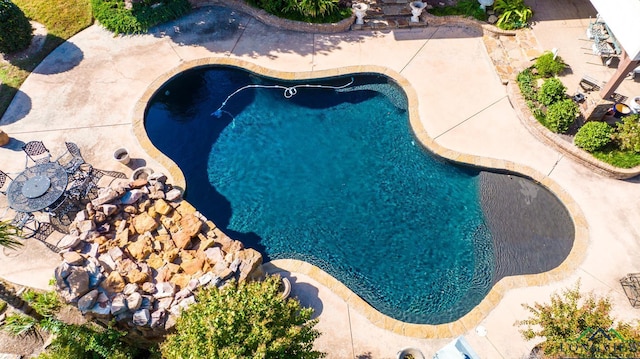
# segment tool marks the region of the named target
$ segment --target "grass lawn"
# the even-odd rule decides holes
[[[12,0],[16,5],[20,7],[29,19],[43,24],[46,28],[48,33],[44,44],[41,50],[25,59],[14,61],[10,64],[0,62],[0,118],[3,116],[11,101],[21,85],[36,66],[53,50],[67,39],[92,24],[92,16],[89,0]]]
[[[593,156],[602,161],[610,164],[616,167],[623,168],[631,168],[640,165],[640,153],[635,152],[631,151],[623,151],[612,146],[607,146],[603,149],[598,151],[592,152]]]

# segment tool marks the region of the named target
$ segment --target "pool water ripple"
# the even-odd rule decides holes
[[[435,158],[417,143],[409,126],[406,102],[402,90],[385,76],[374,74],[355,74],[351,91],[300,87],[295,95],[287,100],[281,90],[261,88],[243,90],[228,100],[220,117],[211,115],[231,93],[248,84],[298,84],[256,76],[242,70],[222,67],[212,67],[187,72],[166,84],[148,105],[145,127],[152,142],[181,167],[187,180],[187,199],[229,235],[262,252],[267,259],[292,258],[311,262],[335,277],[382,313],[406,322],[436,324],[453,321],[466,313],[481,301],[494,283],[503,276],[548,270],[558,265],[571,249],[573,226],[566,210],[550,192],[526,179],[504,174],[495,174],[457,165]],[[519,248],[540,248],[542,257],[549,258],[548,251],[559,253],[541,263],[518,264]],[[510,213],[514,207],[531,216],[524,237]],[[314,80],[309,83],[337,86],[349,82],[350,77]],[[558,223],[557,230],[548,231],[548,220]],[[550,205],[553,209],[554,219],[546,216]],[[555,242],[563,243],[562,251],[555,251],[558,247]]]

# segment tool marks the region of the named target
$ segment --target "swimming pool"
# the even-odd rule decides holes
[[[218,66],[190,70],[177,76],[160,88],[147,107],[145,127],[153,144],[180,166],[187,180],[187,199],[233,238],[261,251],[267,259],[294,258],[309,261],[333,275],[382,313],[406,322],[436,324],[457,320],[480,302],[496,281],[505,276],[545,272],[559,265],[570,252],[575,230],[567,210],[551,192],[529,180],[512,174],[499,174],[456,165],[434,157],[417,143],[408,122],[405,94],[391,79],[377,74],[363,74],[301,82],[290,82],[263,77],[235,68]]]

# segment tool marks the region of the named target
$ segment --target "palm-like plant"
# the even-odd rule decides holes
[[[23,245],[16,238],[20,236],[20,230],[14,226],[8,221],[0,221],[0,247],[4,247],[10,249],[16,249]]]
[[[499,28],[508,30],[522,28],[527,25],[533,14],[533,12],[531,8],[525,5],[523,0],[496,0],[493,6],[495,11],[499,14],[497,23],[496,24]]]

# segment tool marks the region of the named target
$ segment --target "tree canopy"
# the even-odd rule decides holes
[[[183,311],[177,321],[174,334],[170,334],[161,346],[162,357],[167,359],[208,358],[212,359],[241,358],[267,358],[308,359],[323,358],[326,354],[313,349],[313,341],[321,335],[314,327],[317,323],[317,319],[311,320],[312,308],[303,308],[297,299],[283,299],[279,291],[280,281],[279,276],[272,276],[261,282],[231,282],[222,289],[214,287],[200,290],[196,297],[196,303]]]

